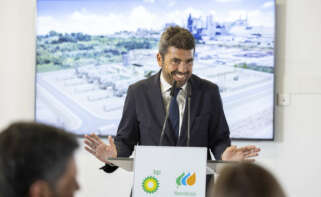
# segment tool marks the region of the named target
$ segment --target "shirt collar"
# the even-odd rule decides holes
[[[168,91],[169,91],[172,86],[172,85],[169,84],[165,79],[161,70],[160,81],[161,90],[162,94],[163,94]],[[187,83],[186,83],[181,87],[181,91],[184,93],[185,93],[187,85]]]

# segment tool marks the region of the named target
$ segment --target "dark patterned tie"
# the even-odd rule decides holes
[[[180,88],[175,88],[174,93],[174,94],[171,99],[170,103],[169,112],[169,119],[171,123],[174,133],[177,138],[175,139],[178,139],[179,133],[179,108],[177,100],[177,96],[180,90]]]

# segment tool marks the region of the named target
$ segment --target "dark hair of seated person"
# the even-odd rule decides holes
[[[251,163],[247,162],[243,162],[243,163],[226,167],[221,171],[215,183],[212,197],[285,197],[285,193],[275,177],[268,171],[262,167],[258,165]]]
[[[0,133],[0,170],[1,174],[0,179],[1,186],[0,187],[0,197],[28,197],[30,187],[38,180],[45,181],[52,189],[56,188],[57,182],[66,172],[67,167],[79,145],[75,136],[61,129],[39,123],[29,122],[17,122],[10,125],[2,131]],[[2,189],[3,185],[5,185],[7,189]]]

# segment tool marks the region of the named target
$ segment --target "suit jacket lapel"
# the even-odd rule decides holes
[[[190,80],[190,82],[192,90],[191,100],[190,109],[190,134],[191,134],[198,131],[192,130],[193,128],[194,121],[197,114],[197,110],[199,106],[199,102],[201,102],[200,96],[201,98],[201,93],[200,89],[199,80],[193,75]],[[181,131],[180,137],[177,144],[179,146],[186,146],[187,140],[187,118],[188,112],[187,97],[186,100],[186,104],[185,108],[183,121]]]
[[[157,121],[161,126],[165,116],[165,110],[161,92],[160,85],[160,70],[153,78],[152,83],[150,87],[150,95],[149,95],[152,100],[151,99],[152,106],[148,106],[153,108],[153,111],[155,111],[157,115]]]
[[[165,117],[165,108],[161,92],[160,83],[160,79],[161,69],[157,74],[153,76],[154,78],[150,87],[150,98],[152,98],[152,101],[151,101],[153,110],[154,111],[156,112],[157,122],[160,127],[160,131],[152,131],[155,132],[159,132],[159,137],[161,134],[161,132]],[[175,139],[174,132],[172,132],[171,127],[168,121],[167,122],[167,123],[164,134],[163,145],[172,145],[170,146],[176,145],[176,141]]]

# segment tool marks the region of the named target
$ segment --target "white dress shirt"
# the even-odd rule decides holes
[[[179,108],[179,136],[180,134],[181,128],[184,115],[185,105],[187,91],[186,93],[187,82],[181,88],[177,96],[177,100]],[[168,113],[170,101],[171,99],[170,93],[170,89],[172,86],[164,79],[163,74],[164,73],[161,73],[160,78],[160,83],[162,96],[166,112],[167,113]]]

